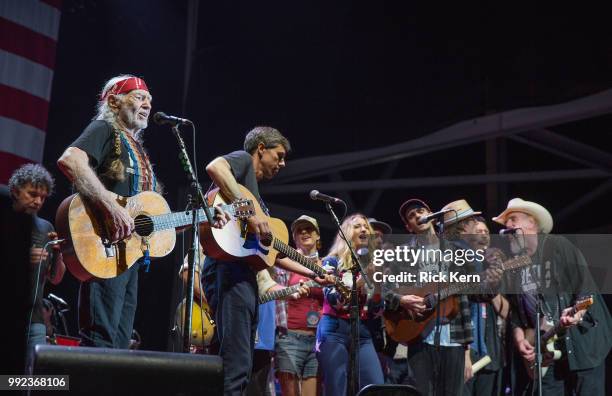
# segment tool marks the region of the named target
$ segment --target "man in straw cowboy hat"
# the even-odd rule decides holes
[[[491,291],[491,295],[469,294],[469,299],[471,322],[473,329],[473,340],[465,354],[465,362],[464,377],[466,381],[463,395],[491,395],[500,394],[503,362],[502,341],[498,333],[497,321],[499,316],[507,317],[509,303],[500,295]],[[498,264],[500,260],[495,253],[495,249],[490,249],[490,234],[485,219],[481,216],[481,212],[475,212],[464,199],[447,204],[444,208],[452,210],[445,214],[446,237],[452,240],[460,239],[466,242],[471,250],[485,250],[485,260],[475,260],[473,269],[479,273],[485,270],[485,281],[494,288],[501,278],[502,272]],[[472,363],[486,356],[492,361],[475,375],[472,370]]]
[[[524,269],[513,279],[516,285],[510,298],[513,314],[511,319],[514,344],[521,357],[531,365],[535,360],[535,348],[525,335],[525,329],[538,327],[535,322],[538,299],[543,321],[547,324],[560,323],[566,330],[560,341],[563,354],[561,359],[550,363],[549,369],[542,379],[543,394],[554,394],[603,395],[605,391],[605,371],[604,362],[612,344],[612,322],[604,301],[595,291],[583,255],[564,237],[549,234],[554,226],[550,212],[540,204],[518,198],[508,201],[507,209],[492,219],[510,229],[517,229],[511,245],[515,252],[519,248],[531,257],[532,266]],[[573,316],[570,308],[580,298],[592,294],[595,303],[587,309],[578,310]],[[519,391],[525,386],[526,372],[519,364],[515,389]]]

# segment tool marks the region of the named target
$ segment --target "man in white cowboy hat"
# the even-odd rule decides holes
[[[515,281],[516,285],[510,296],[512,314],[513,341],[521,357],[531,365],[535,360],[535,347],[525,338],[525,329],[535,327],[536,301],[541,300],[540,309],[545,322],[559,323],[567,330],[560,341],[563,345],[563,355],[560,360],[552,362],[542,380],[543,394],[556,394],[599,395],[605,394],[605,359],[612,345],[612,321],[604,301],[599,294],[593,294],[594,304],[587,309],[577,311],[574,315],[570,312],[573,304],[584,295],[594,293],[587,284],[590,278],[584,257],[568,240],[560,236],[550,235],[554,221],[548,210],[539,204],[519,198],[510,200],[506,209],[493,220],[510,229],[520,229],[515,240],[526,240],[525,250],[532,260],[533,265],[523,270]],[[526,379],[526,371],[518,364],[516,391],[520,391],[525,384],[520,381]]]

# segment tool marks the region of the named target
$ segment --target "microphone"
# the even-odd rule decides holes
[[[418,219],[417,224],[421,225],[429,222],[432,220],[445,216],[443,215],[449,212],[454,212],[454,210],[452,209],[446,209],[438,212],[433,213],[426,216],[423,216]]]
[[[507,229],[501,229],[499,232],[500,235],[508,235],[517,233],[522,228],[509,228]]]
[[[362,256],[367,256],[369,252],[369,249],[365,247],[363,247],[358,249],[357,248],[356,254],[361,257]]]
[[[65,300],[51,293],[49,293],[47,297],[49,299],[63,307],[68,307],[68,305]]]
[[[56,240],[51,240],[48,242],[46,243],[49,245],[57,245],[62,243],[66,241],[66,239],[54,239]]]
[[[166,124],[174,126],[178,125],[189,124],[193,124],[190,120],[173,116],[168,115],[163,112],[156,112],[153,117],[154,122],[159,125],[162,125]]]
[[[319,200],[327,203],[340,204],[345,204],[343,200],[321,193],[317,190],[312,190],[309,195],[312,200]]]

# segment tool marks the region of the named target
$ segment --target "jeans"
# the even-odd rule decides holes
[[[80,335],[83,337],[83,345],[110,348],[127,349],[131,338],[137,303],[139,261],[128,270],[114,278],[81,283],[79,299],[79,315]]]
[[[349,365],[350,331],[349,320],[337,318],[329,315],[323,315],[317,330],[317,356],[323,377],[325,396],[346,395],[347,376]],[[375,350],[370,333],[365,325],[360,321],[359,338],[359,387],[362,388],[370,384],[384,384],[384,379],[380,363]]]
[[[27,336],[26,359],[26,372],[29,372],[33,363],[34,353],[34,346],[42,344],[46,344],[46,328],[45,324],[41,323],[31,323]]]
[[[215,315],[216,325],[216,340],[219,344],[219,354],[223,361],[224,373],[224,395],[241,395],[246,389],[250,379],[253,361],[253,355],[258,318],[258,293],[255,273],[245,263],[235,262],[219,262],[206,258],[203,270],[203,276],[206,297]]]

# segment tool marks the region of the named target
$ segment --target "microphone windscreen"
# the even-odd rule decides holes
[[[166,114],[162,112],[156,112],[153,117],[154,122],[159,125],[161,125],[163,121],[163,120],[166,116]]]

